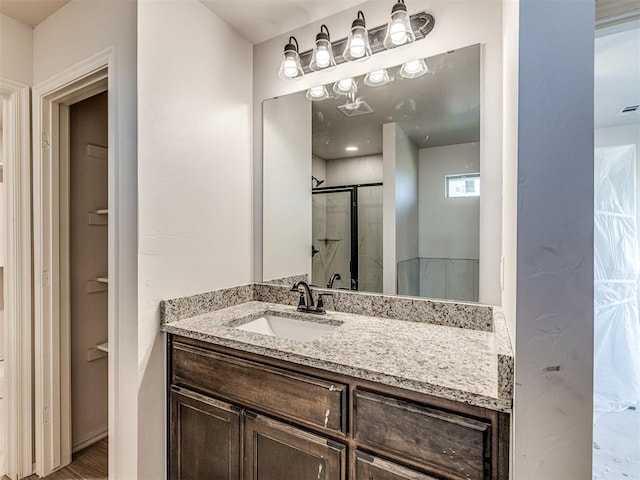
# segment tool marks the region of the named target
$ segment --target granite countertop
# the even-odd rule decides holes
[[[492,332],[357,314],[329,311],[325,315],[299,314],[294,306],[258,301],[249,301],[214,311],[164,323],[161,328],[166,332],[215,344],[401,388],[501,411],[510,411],[512,404],[512,356],[503,315],[494,315]],[[303,342],[238,330],[234,327],[261,316],[266,313],[340,325],[334,330],[313,341]]]

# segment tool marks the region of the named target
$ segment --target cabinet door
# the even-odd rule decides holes
[[[346,478],[345,446],[322,437],[312,434],[291,426],[247,411],[245,417],[245,436],[244,480],[282,480],[286,479],[305,480],[342,480]]]
[[[172,389],[171,394],[170,470],[170,480],[239,480],[240,476],[239,466],[240,460],[240,410],[232,408],[232,406],[182,389]]]
[[[385,460],[357,451],[356,454],[356,480],[437,480],[430,476]]]

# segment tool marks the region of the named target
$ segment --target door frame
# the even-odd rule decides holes
[[[6,187],[6,234],[3,240],[6,245],[5,279],[4,283],[5,305],[4,345],[6,386],[7,390],[4,423],[5,447],[5,474],[14,479],[20,479],[33,473],[32,442],[32,356],[32,314],[31,213],[31,152],[30,129],[30,91],[29,86],[0,77],[0,93],[3,115],[3,138],[4,180]]]
[[[35,405],[35,471],[40,476],[45,476],[71,462],[72,450],[70,384],[71,377],[68,248],[68,172],[69,161],[68,136],[68,106],[105,91],[109,92],[108,107],[108,195],[109,224],[108,229],[108,276],[110,280],[108,295],[108,340],[110,349],[108,361],[109,403],[109,435],[115,438],[116,414],[115,390],[118,384],[117,360],[118,356],[116,294],[118,281],[116,237],[117,238],[118,215],[116,200],[117,185],[116,114],[116,103],[112,92],[116,76],[115,51],[110,47],[33,88],[33,186],[34,249]],[[110,465],[116,465],[115,448],[109,447]]]

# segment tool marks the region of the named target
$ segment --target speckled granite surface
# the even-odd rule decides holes
[[[185,316],[185,308],[176,313],[175,302],[164,307],[165,319],[173,318],[161,327],[163,331],[216,344],[402,388],[502,411],[511,411],[513,386],[502,383],[512,381],[512,356],[510,372],[500,372],[500,368],[508,367],[511,352],[503,316],[491,315],[491,331],[496,325],[496,332],[440,325],[419,321],[406,321],[390,318],[333,311],[321,316],[297,313],[293,304],[298,295],[278,290],[283,297],[280,303],[268,303],[260,301],[238,302],[238,298],[248,294],[243,290],[229,289],[235,305],[189,317]],[[248,332],[233,328],[266,313],[340,325],[337,329],[313,341],[302,342]],[[365,305],[350,304],[350,310],[371,311],[374,304],[384,309],[387,302],[357,296]],[[200,304],[219,305],[220,301],[207,297],[191,301],[192,311]],[[263,297],[266,291],[258,284],[254,290],[254,297]],[[334,299],[337,307],[343,299],[338,294]],[[456,308],[452,306],[451,315],[458,315]],[[393,315],[393,308],[389,308],[385,313]]]
[[[300,274],[297,275],[267,280],[266,279],[263,283],[274,285],[287,286],[291,286],[297,281],[308,281],[308,274]]]
[[[209,312],[252,301],[254,297],[254,290],[253,285],[245,285],[191,296],[162,301],[160,304],[160,314],[162,323],[167,323]]]
[[[447,301],[413,297],[394,296],[344,290],[314,288],[315,297],[319,293],[328,293],[332,295],[325,298],[325,307],[329,310],[333,310],[347,313],[421,322],[447,326],[487,331],[493,331],[493,307],[479,304]],[[264,284],[254,284],[254,300],[287,305],[297,305],[298,293],[290,291],[290,285],[283,286]]]

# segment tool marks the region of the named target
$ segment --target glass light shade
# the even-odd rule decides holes
[[[369,86],[374,87],[381,86],[387,84],[390,80],[389,74],[385,68],[380,70],[376,70],[369,73],[365,76],[364,83]]]
[[[334,83],[333,88],[334,92],[340,95],[344,95],[355,94],[357,91],[357,86],[355,80],[350,77],[338,81]]]
[[[417,78],[425,74],[429,71],[427,65],[423,59],[417,59],[404,63],[401,67],[399,73],[402,77],[408,79]]]
[[[309,67],[312,71],[325,70],[329,70],[334,68],[336,64],[330,39],[328,29],[326,25],[322,25],[321,30],[317,35],[311,61]]]
[[[301,64],[298,52],[297,41],[295,46],[292,42],[296,39],[294,37],[290,37],[290,41],[285,47],[279,73],[280,78],[285,80],[300,79],[304,74]]]
[[[324,85],[320,85],[318,86],[314,86],[307,90],[306,94],[306,98],[312,101],[320,101],[329,98],[329,93]]]
[[[353,21],[351,30],[344,50],[343,57],[348,61],[363,61],[368,59],[371,55],[371,48],[369,42],[369,36],[366,27],[364,16],[360,10],[358,13],[358,17]]]
[[[394,48],[401,45],[414,42],[415,38],[408,13],[403,1],[404,0],[399,0],[392,9],[391,17],[388,23],[386,34],[383,43],[384,47],[388,49]]]

